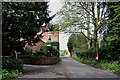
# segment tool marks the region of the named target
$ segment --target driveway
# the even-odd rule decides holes
[[[61,61],[58,63],[54,65],[24,65],[24,74],[20,77],[17,79],[15,80],[26,80],[28,78],[32,78],[40,80],[38,79],[43,78],[47,78],[51,79],[50,78],[55,80],[56,79],[60,78],[60,80],[67,79],[67,80],[70,79],[74,79],[87,80],[91,79],[89,80],[118,80],[118,76],[115,75],[107,71],[98,69],[87,65],[76,61],[68,57],[61,57]]]

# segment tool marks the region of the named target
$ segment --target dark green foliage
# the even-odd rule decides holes
[[[110,12],[111,13],[107,16],[109,16],[107,28],[107,32],[105,33],[104,34],[104,40],[102,42],[102,46],[101,44],[100,51],[102,52],[100,52],[102,56],[103,59],[111,60],[116,61],[114,60],[119,60],[120,63],[120,5],[119,7],[120,3],[118,2],[119,3],[113,2],[115,3],[109,2],[108,4],[108,8]]]
[[[83,58],[90,58],[95,59],[95,49],[75,49],[74,51],[77,55],[78,57]]]
[[[54,47],[59,50],[59,42],[47,42],[46,45],[50,45]]]
[[[69,52],[71,53],[73,50],[72,42],[70,40],[67,44]]]
[[[6,59],[2,59],[2,69],[15,70],[19,70],[17,71],[23,72],[23,63],[18,59],[13,59],[10,58]]]
[[[54,48],[53,46],[46,46],[42,47],[39,51],[35,52],[34,51],[33,53],[31,49],[28,49],[26,50],[24,55],[27,55],[33,57],[46,57],[44,56],[49,57],[53,57],[54,56],[59,57],[59,50]]]
[[[120,60],[119,59],[120,54],[118,53],[120,52],[118,48],[119,48],[120,45],[118,43],[117,48],[115,48],[111,46],[106,45],[102,45],[99,50],[99,59],[102,60],[116,61]],[[75,49],[74,51],[77,55],[78,57],[83,58],[90,58],[95,59],[95,55],[96,57],[95,53],[95,49],[91,49],[93,48],[89,49]]]
[[[87,47],[87,39],[83,36],[84,35],[80,33],[78,34],[72,34],[69,39],[68,42],[67,46],[68,46],[69,51],[71,52],[71,50],[78,49],[86,49]]]
[[[45,50],[45,56],[46,56],[50,57],[55,56],[59,57],[59,50],[56,49],[52,46],[46,46],[42,49]]]
[[[24,54],[21,55],[31,55],[31,57],[33,53],[32,49],[26,48],[28,49],[24,50]]]
[[[119,54],[120,50],[119,48],[120,44],[120,40],[114,40],[110,42],[110,45],[109,45],[105,43],[104,42],[104,46],[103,43],[99,50],[100,52],[100,56],[102,60],[111,60],[109,61],[113,60],[112,61],[120,60],[120,52]]]
[[[112,56],[109,48],[111,47],[104,45],[102,45],[99,50],[100,55],[99,53],[99,55],[101,60],[111,60],[113,59],[109,59],[112,58]]]
[[[22,73],[17,70],[11,70],[3,69],[2,72],[2,80],[7,80],[14,79],[21,75]]]
[[[54,24],[56,23],[52,24],[52,22],[49,26],[49,31],[59,31],[59,24]]]
[[[3,55],[10,55],[13,50],[14,50],[18,52],[24,51],[23,50],[24,45],[25,47],[25,42],[29,43],[27,44],[36,43],[38,41],[41,36],[41,35],[35,38],[36,37],[34,37],[39,30],[42,25],[44,22],[47,17],[48,19],[48,13],[47,9],[48,7],[47,2],[20,2],[22,3],[16,2],[4,2],[6,3],[2,3],[2,49]],[[20,41],[20,37],[21,38],[25,39],[25,41]]]

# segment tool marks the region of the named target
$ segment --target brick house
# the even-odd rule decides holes
[[[44,46],[45,43],[48,42],[59,42],[59,33],[57,32],[44,32],[49,29],[49,22],[54,18],[56,14],[54,14],[54,15],[46,19],[44,25],[45,23],[45,25],[41,27],[39,32],[38,32],[36,36],[42,34],[43,37],[41,38],[39,42],[36,43],[36,45],[27,45],[27,48],[32,49],[33,52],[40,50],[41,47]]]
[[[27,48],[32,49],[33,52],[35,52],[39,50],[40,50],[40,48],[44,46],[46,42],[59,42],[59,32],[45,32],[41,35],[43,36],[40,40],[40,41],[35,44],[37,45],[28,45]]]

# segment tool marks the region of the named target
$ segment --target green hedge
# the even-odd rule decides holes
[[[74,51],[77,55],[78,57],[83,58],[95,58],[95,50],[93,49],[74,49]]]
[[[99,60],[104,60],[115,61],[119,61],[120,63],[120,56],[119,58],[120,54],[120,53],[116,51],[114,53],[114,49],[109,46],[101,46],[99,49]],[[77,55],[78,57],[83,58],[90,58],[95,59],[96,53],[95,49],[74,49],[74,51]],[[112,52],[112,50],[113,50],[113,51]]]
[[[26,50],[24,55],[26,55],[34,57],[40,56],[43,57],[47,56],[48,57],[56,56],[59,57],[59,50],[54,48],[54,46],[50,46],[44,45],[46,46],[43,46],[40,50],[36,52],[32,52],[32,51],[33,50],[29,49]]]
[[[120,47],[119,49],[120,45],[120,41],[118,44],[117,42],[116,40],[116,46],[115,43],[113,43],[110,45],[102,45],[99,50],[99,54],[101,58],[101,59],[113,61],[119,61],[120,63]]]
[[[18,59],[16,59],[6,58],[8,59],[4,58],[2,60],[2,69],[15,70],[19,70],[17,71],[23,72],[23,65],[22,61]]]
[[[59,50],[59,42],[48,42],[47,41],[46,46],[49,45],[50,45]]]

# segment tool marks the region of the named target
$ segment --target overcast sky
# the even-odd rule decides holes
[[[49,10],[51,11],[50,16],[54,14],[60,10],[62,6],[62,0],[50,0],[49,5]],[[64,33],[60,33],[59,36],[59,41],[60,45],[58,46],[60,46],[60,50],[68,50],[67,45],[68,40],[69,36],[68,35]],[[60,19],[55,19],[55,18],[51,21],[58,20]],[[56,18],[57,18],[57,17],[56,16]]]
[[[59,11],[62,6],[61,2],[63,1],[61,0],[50,0],[49,4],[48,2],[49,6],[49,10],[51,11],[50,16],[54,14],[58,11]]]

